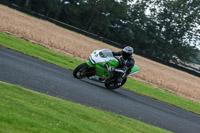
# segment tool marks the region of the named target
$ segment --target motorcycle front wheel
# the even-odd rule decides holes
[[[89,68],[90,67],[86,64],[88,63],[84,63],[82,64],[81,64],[74,69],[73,74],[74,77],[80,79],[87,77]]]

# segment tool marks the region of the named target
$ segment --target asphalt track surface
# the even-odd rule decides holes
[[[57,66],[14,51],[4,48],[0,46],[0,81],[19,85],[26,88],[70,101],[93,107],[111,112],[142,121],[146,123],[166,129],[173,132],[180,133],[200,133],[200,115],[195,114],[150,98],[122,89],[121,88],[116,90],[112,91],[105,89],[104,85],[100,83],[88,80],[89,79],[81,80],[75,79],[72,75],[72,71]]]

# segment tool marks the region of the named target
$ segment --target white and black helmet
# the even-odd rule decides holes
[[[128,46],[127,46],[121,51],[123,51],[123,55],[122,53],[123,58],[125,58],[125,59],[130,57],[134,52],[134,49],[132,47]]]

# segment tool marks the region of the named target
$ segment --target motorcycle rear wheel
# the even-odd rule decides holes
[[[105,87],[108,89],[113,90],[119,88],[124,85],[127,80],[127,78],[125,78],[122,82],[121,86],[120,84],[119,86],[115,81],[109,82],[105,82]]]

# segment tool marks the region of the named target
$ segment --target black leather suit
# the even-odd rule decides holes
[[[133,56],[124,57],[123,55],[123,51],[118,51],[120,52],[112,52],[113,54],[113,56],[120,56],[120,63],[118,68],[115,69],[120,69],[126,72],[125,73],[121,73],[120,72],[119,77],[117,77],[117,82],[122,83],[123,79],[125,79],[127,76],[131,71],[135,63],[135,61],[133,57]]]

